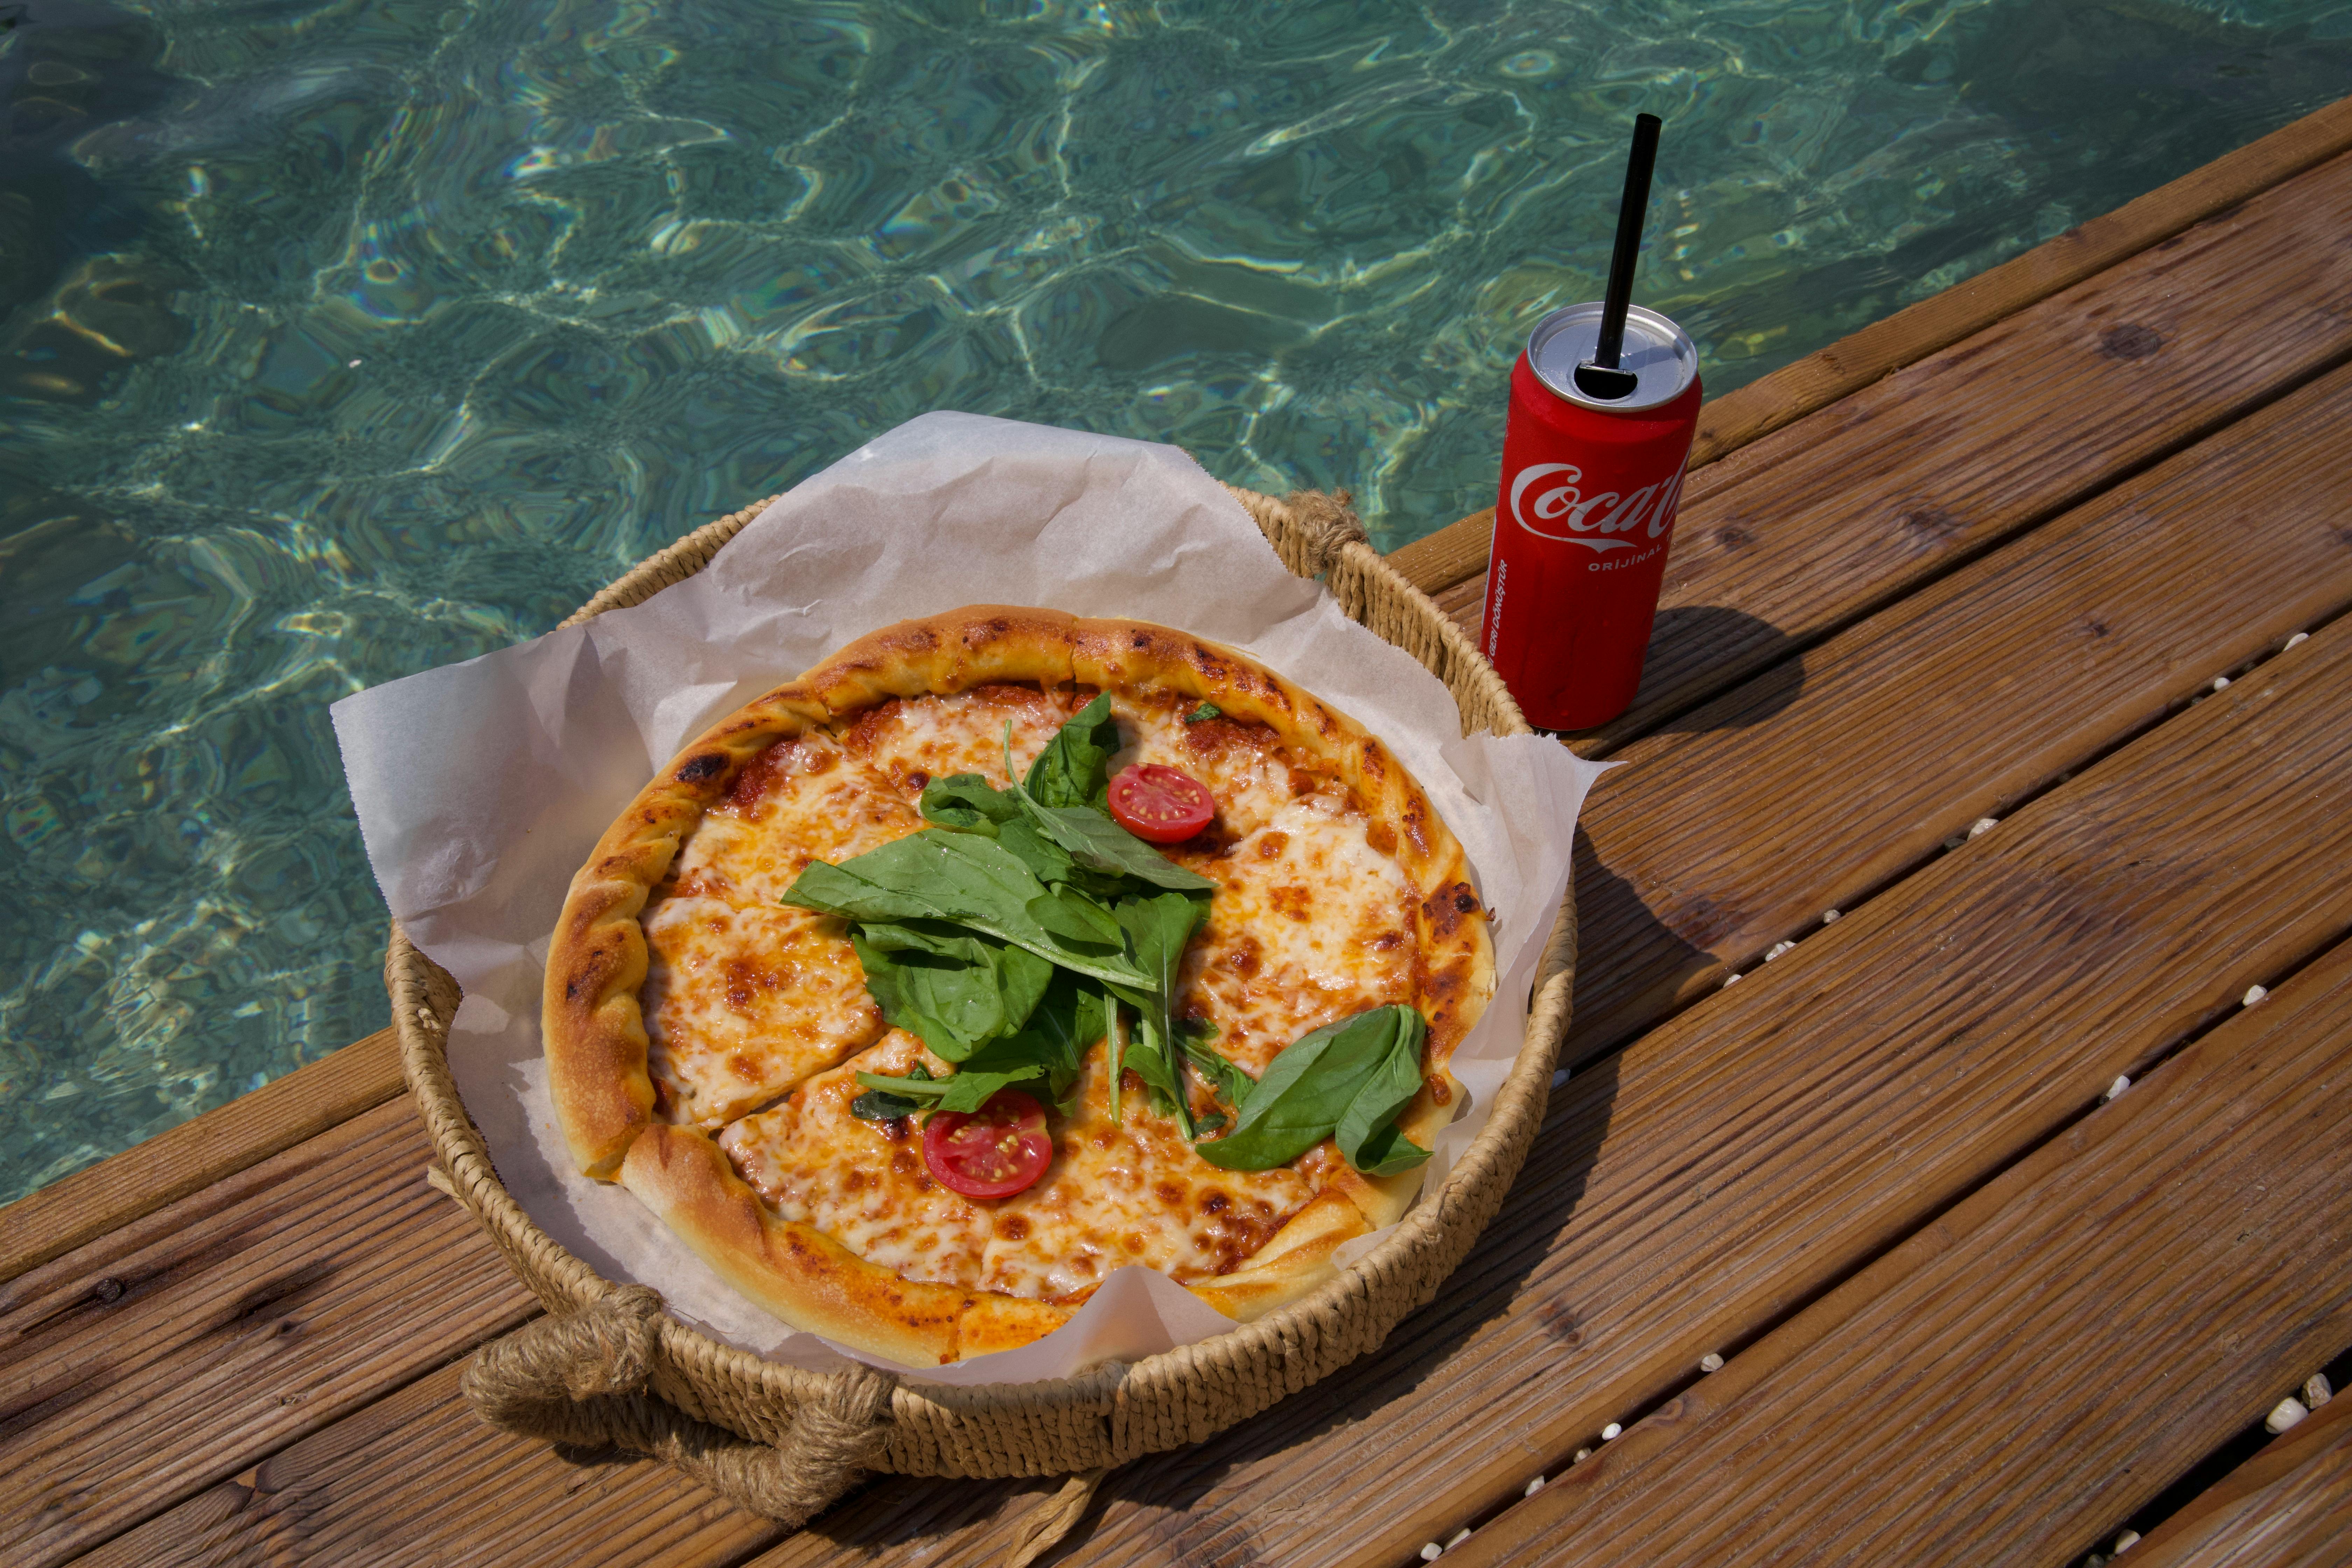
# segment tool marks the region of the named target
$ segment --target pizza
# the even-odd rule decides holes
[[[1338,1247],[1398,1218],[1419,1188],[1421,1161],[1462,1100],[1447,1063],[1490,999],[1495,979],[1487,923],[1459,845],[1391,752],[1353,721],[1233,650],[1162,626],[1030,608],[976,606],[884,627],[731,715],[674,757],[604,834],[572,882],[549,952],[542,1024],[551,1093],[570,1153],[584,1174],[626,1187],[733,1287],[788,1324],[914,1367],[1026,1344],[1066,1321],[1119,1266],[1154,1268],[1237,1321],[1259,1316],[1331,1279]]]

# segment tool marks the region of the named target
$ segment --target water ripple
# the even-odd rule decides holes
[[[342,793],[325,706],[348,690],[537,634],[642,554],[929,407],[957,407],[1178,442],[1239,483],[1349,485],[1383,545],[1398,545],[1489,500],[1508,361],[1537,314],[1600,290],[1624,126],[1642,109],[1669,120],[1641,292],[1699,340],[1710,388],[1723,392],[2331,100],[2352,85],[2352,10],[2340,3],[2171,4],[2169,0],[1502,0],[898,4],[483,0],[155,0],[140,6],[32,2],[0,57],[0,869],[17,891],[0,922],[0,1200],[58,1176],[379,1026],[382,912]]]

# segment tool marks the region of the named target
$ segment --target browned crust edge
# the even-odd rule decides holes
[[[952,1287],[910,1281],[872,1265],[816,1228],[773,1215],[735,1172],[716,1142],[698,1129],[656,1122],[635,1139],[620,1168],[620,1182],[733,1288],[784,1322],[909,1366],[937,1365],[959,1357],[959,1321],[973,1300],[972,1293]]]
[[[1460,846],[1401,763],[1359,723],[1233,649],[1146,622],[1081,618],[1029,607],[978,605],[883,626],[721,721],[679,752],[612,826],[572,883],[550,954],[543,1017],[551,1089],[571,1152],[587,1175],[621,1181],[738,1290],[786,1322],[907,1365],[926,1365],[1030,1342],[1069,1319],[1067,1307],[903,1280],[805,1225],[776,1218],[700,1131],[654,1122],[646,1034],[637,996],[648,962],[638,914],[688,834],[748,762],[776,742],[893,699],[956,692],[992,681],[1072,682],[1129,694],[1163,689],[1263,724],[1334,769],[1370,816],[1395,831],[1395,858],[1414,890],[1419,1000],[1429,1025],[1429,1082],[1402,1119],[1408,1135],[1425,1144],[1450,1119],[1462,1089],[1444,1066],[1483,1011],[1495,987],[1491,942]],[[1190,1289],[1225,1314],[1245,1321],[1305,1295],[1334,1276],[1339,1247],[1399,1217],[1420,1185],[1417,1174],[1370,1181],[1344,1167],[1241,1268]]]
[[[572,882],[551,943],[542,992],[542,1038],[554,1108],[572,1159],[584,1174],[611,1181],[634,1139],[651,1122],[654,1091],[647,1068],[648,1045],[638,994],[647,970],[647,949],[638,915],[674,859],[679,846],[711,804],[722,796],[744,764],[773,743],[830,716],[791,684],[760,698],[713,727],[671,759],[604,833]]]

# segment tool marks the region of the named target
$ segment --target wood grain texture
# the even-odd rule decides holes
[[[1886,610],[1623,751],[1588,804],[1578,868],[1582,965],[1567,1059],[1574,1064],[1618,1043],[1815,926],[1824,910],[1846,908],[1937,851],[1939,844],[2160,717],[2165,710],[2352,602],[2352,442],[2311,439],[2314,431],[2352,428],[2352,366],[2336,372]]]
[[[2315,657],[2232,687],[2129,744],[1984,837],[1913,876],[1740,985],[1720,993],[1569,1081],[1503,1211],[1437,1300],[1314,1398],[1287,1401],[1231,1434],[1114,1476],[1081,1560],[1088,1563],[1398,1564],[1594,1440],[1601,1426],[1674,1391],[1706,1352],[1737,1348],[1891,1245],[2095,1101],[2107,1084],[2236,1006],[2237,998],[2326,946],[2352,925],[2352,887],[2337,872],[2352,847],[2352,626],[2338,625],[2304,645]],[[981,1564],[1002,1554],[1011,1520],[974,1497],[971,1525],[933,1544],[929,1562]],[[939,1483],[887,1481],[859,1509],[877,1525]],[[824,1550],[794,1538],[766,1553],[761,1568],[825,1562]]]
[[[2133,1551],[2132,1568],[2336,1568],[2352,1563],[2352,1398],[2335,1400],[2267,1446],[2154,1530]]]
[[[2352,148],[2352,97],[2320,110],[2019,256],[1894,314],[1714,403],[1695,447],[1694,460],[1704,462],[1766,435],[2082,281]]]
[[[1846,1284],[1479,1531],[1461,1550],[1463,1568],[1520,1564],[1838,1563],[1897,1557],[1916,1568],[2071,1560],[2113,1532],[2205,1454],[2214,1436],[2260,1418],[2285,1386],[2352,1338],[2352,942],[2346,943],[2011,1167]]]
[[[388,1028],[298,1068],[273,1082],[0,1208],[0,1283],[9,1279],[398,1095],[403,1088],[395,1037]]]
[[[772,1522],[742,1513],[668,1467],[605,1454],[566,1457],[549,1446],[511,1436],[478,1422],[458,1394],[458,1366],[436,1370],[261,1463],[250,1473],[215,1486],[79,1560],[81,1568],[366,1568],[453,1564],[714,1565],[736,1562],[782,1532]]]
[[[2352,97],[2318,110],[2006,262],[1883,320],[1704,406],[1690,461],[1696,470],[1911,363],[1958,342],[2352,147]],[[1490,506],[1391,553],[1391,564],[1433,596],[1486,571],[1495,511]]]
[[[2000,541],[2043,521],[2352,355],[2352,252],[2335,237],[2352,222],[2352,156],[2340,157],[1871,386],[1802,424],[1742,448],[1739,478],[1685,501],[1640,692],[1627,715],[1574,739],[1578,752],[1598,755],[1874,611]]]
[[[16,1565],[59,1562],[239,1471],[292,1440],[331,1423],[528,1316],[534,1303],[462,1211],[423,1182],[428,1142],[408,1103],[394,1100],[0,1287],[0,1471],[9,1478],[0,1512],[0,1559]]]

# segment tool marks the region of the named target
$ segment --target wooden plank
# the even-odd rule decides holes
[[[2352,1398],[2335,1400],[2270,1444],[2147,1534],[2134,1551],[2131,1568],[2337,1568],[2352,1563]]]
[[[1578,751],[1598,755],[1852,623],[2005,539],[2047,520],[2352,355],[2352,255],[2333,237],[2352,223],[2352,155],[2333,161],[1904,371],[1739,453],[1741,476],[1685,502],[1640,694],[1629,714],[1575,741]]]
[[[1940,844],[2160,717],[2172,705],[2352,604],[2352,443],[2311,440],[2313,430],[2352,428],[2352,366],[2339,370],[1820,646],[1771,678],[1750,682],[1617,754],[1629,763],[1597,785],[1585,816],[1579,866],[1581,966],[1568,1059],[1575,1063],[1614,1045],[1815,926],[1825,910],[1846,908],[1935,853]]]
[[[1938,293],[1705,405],[1690,463],[1696,469],[1941,350],[2352,148],[2352,97],[2318,110],[2010,260]],[[1490,506],[1391,554],[1391,564],[1433,596],[1486,571],[1494,510]]]
[[[398,1094],[403,1087],[396,1039],[386,1028],[100,1163],[0,1207],[0,1283],[21,1274],[317,1134]]]
[[[782,1532],[773,1523],[739,1511],[666,1466],[602,1455],[572,1456],[491,1429],[473,1416],[457,1391],[459,1366],[438,1369],[263,1462],[248,1475],[215,1486],[79,1560],[81,1568],[331,1568],[386,1559],[385,1543],[397,1543],[397,1561],[425,1563],[593,1563],[601,1567],[731,1563]]]
[[[1954,1207],[1837,1290],[1487,1525],[1460,1549],[1462,1568],[1513,1563],[1652,1565],[1861,1561],[1895,1554],[1916,1568],[2073,1558],[2105,1538],[2205,1455],[2214,1435],[2258,1419],[2285,1386],[2352,1337],[2352,943],[2347,942]]]
[[[264,1455],[352,1411],[528,1316],[533,1302],[470,1219],[422,1180],[429,1145],[410,1105],[396,1100],[360,1115],[227,1181],[0,1287],[0,1472],[8,1475],[10,1505],[0,1516],[0,1559],[25,1564],[58,1562],[248,1467]]]
[[[1084,1553],[1090,1564],[1214,1562],[1392,1565],[1518,1491],[1619,1417],[1674,1391],[1705,1353],[1748,1342],[2093,1104],[2108,1083],[2232,1008],[2246,988],[2293,967],[2352,927],[2352,888],[2336,870],[2352,852],[2352,821],[2339,808],[2352,780],[2352,626],[2335,626],[2264,671],[2168,722],[1759,972],[1570,1080],[1502,1213],[1437,1300],[1333,1384],[1193,1449],[1137,1464],[1115,1478]],[[891,1481],[835,1516],[829,1540],[868,1547],[938,1482]],[[1003,1554],[1012,1511],[967,1495],[968,1525],[932,1543],[931,1563],[983,1563]],[[824,1562],[825,1549],[791,1539],[759,1559],[761,1568]]]

